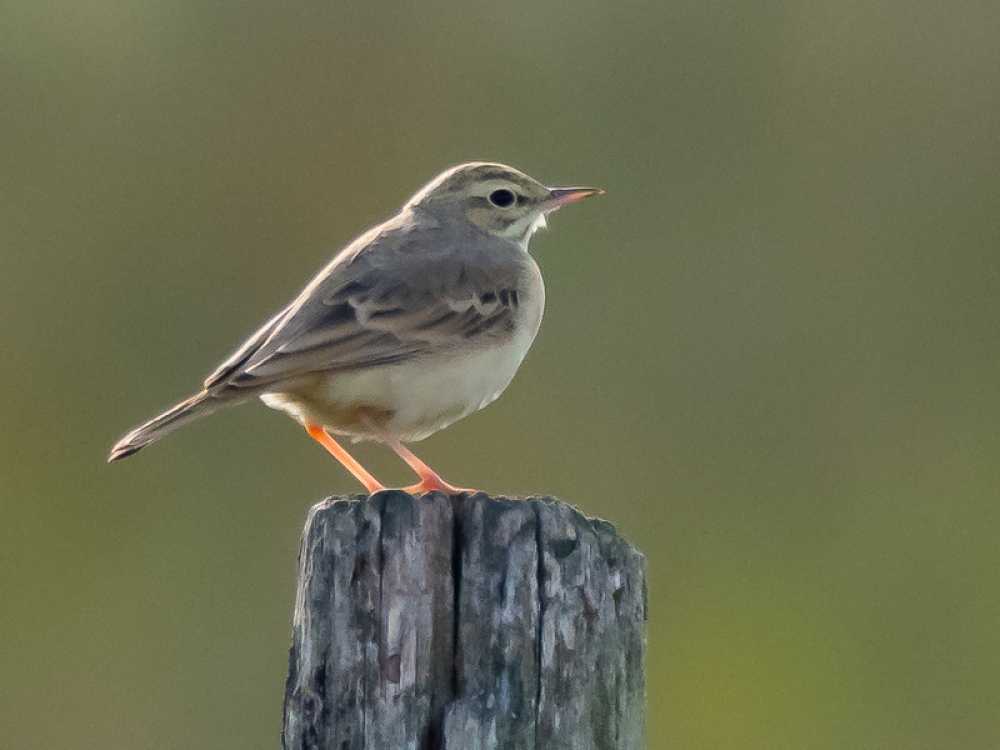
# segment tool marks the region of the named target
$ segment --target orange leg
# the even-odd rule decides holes
[[[477,493],[476,489],[458,488],[448,483],[438,474],[416,456],[395,437],[386,437],[382,440],[396,452],[422,480],[417,484],[404,488],[403,491],[413,495],[422,494],[433,491],[440,491],[450,495],[468,493]]]
[[[306,424],[305,428],[310,436],[319,443],[335,458],[372,494],[386,488],[376,479],[320,426]]]

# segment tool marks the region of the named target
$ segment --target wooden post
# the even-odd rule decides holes
[[[642,750],[644,746],[644,637],[646,598],[644,557],[606,522],[586,518],[565,502],[548,498],[521,500],[478,496],[451,498],[437,492],[415,498],[398,490],[330,499],[312,507],[303,533],[284,715],[283,744],[286,750],[523,750]]]

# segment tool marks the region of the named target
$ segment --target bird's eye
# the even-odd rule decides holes
[[[512,191],[505,189],[499,189],[492,192],[488,197],[490,203],[499,208],[503,209],[510,208],[516,202],[516,197]]]

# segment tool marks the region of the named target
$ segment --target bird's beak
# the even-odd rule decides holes
[[[560,187],[549,189],[549,194],[543,203],[545,210],[550,211],[557,209],[563,205],[577,201],[587,197],[604,194],[605,190],[589,187]]]

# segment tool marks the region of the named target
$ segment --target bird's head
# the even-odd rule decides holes
[[[406,206],[429,211],[445,221],[467,221],[491,235],[525,246],[533,233],[546,225],[546,216],[563,205],[593,195],[603,194],[603,190],[587,187],[547,187],[518,169],[498,163],[474,162],[452,167],[436,177],[413,196]]]

